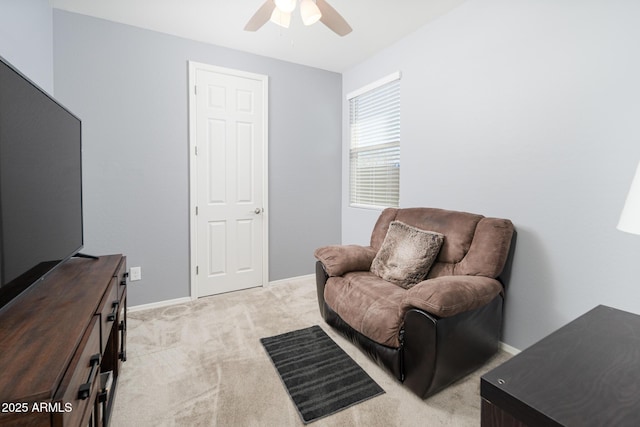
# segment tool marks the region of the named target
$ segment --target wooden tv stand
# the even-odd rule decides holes
[[[126,256],[110,255],[92,259],[74,258],[59,266],[44,279],[35,284],[0,311],[0,426],[107,426],[121,364],[126,358]]]

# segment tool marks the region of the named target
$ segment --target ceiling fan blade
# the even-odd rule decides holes
[[[255,31],[262,27],[270,18],[273,11],[276,7],[274,0],[266,0],[265,2],[250,19],[244,28],[245,31]]]
[[[344,36],[350,33],[352,29],[343,17],[331,6],[324,0],[316,0],[316,5],[320,10],[322,14],[320,21],[322,22],[330,29],[340,36]]]

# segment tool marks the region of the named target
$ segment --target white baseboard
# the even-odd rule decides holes
[[[175,299],[162,301],[152,303],[139,305],[128,307],[127,310],[129,312],[134,312],[156,308],[164,307],[173,305],[180,304],[192,301],[195,298],[187,297],[183,297]],[[315,274],[306,275],[283,279],[271,281],[265,286],[277,285],[291,282],[309,280],[315,278]]]
[[[500,342],[500,346],[502,350],[510,354],[515,356],[521,352],[522,351],[503,342]]]
[[[304,281],[312,279],[315,279],[315,274],[308,274],[310,275],[306,275],[283,279],[268,282],[268,286],[269,286],[282,284],[290,282],[300,281]]]
[[[156,308],[165,307],[190,302],[195,298],[187,297],[183,297],[170,300],[161,301],[153,303],[145,304],[130,307],[126,308],[128,312],[134,312]],[[315,274],[310,274],[306,275],[271,281],[265,286],[275,286],[291,282],[304,281],[315,279]],[[500,342],[500,349],[514,356],[522,351],[503,342]]]
[[[134,312],[156,308],[164,307],[173,305],[180,304],[192,301],[192,297],[183,297],[179,298],[170,300],[161,301],[153,303],[145,304],[129,307],[127,308],[127,312]]]
[[[190,297],[184,297],[175,299],[128,307],[127,312],[134,312],[156,308],[165,307],[189,302],[194,299]],[[315,274],[310,274],[272,281],[270,281],[266,286],[275,286],[291,282],[304,281],[315,279]],[[500,342],[500,348],[504,351],[512,355],[516,355],[522,351],[503,342]]]

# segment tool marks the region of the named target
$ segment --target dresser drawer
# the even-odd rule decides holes
[[[116,321],[119,310],[120,300],[119,302],[118,293],[119,283],[116,277],[112,277],[109,288],[107,290],[100,304],[98,313],[100,317],[101,327],[101,352],[104,352],[110,337],[111,332]]]
[[[8,412],[10,408],[12,411],[14,408],[5,407],[5,412],[0,412],[0,426],[5,427],[34,427],[49,426],[50,414],[46,412],[34,412],[32,408],[33,403],[21,402],[17,405],[23,405],[26,403],[26,407],[19,409],[23,412]],[[3,404],[8,405],[8,402],[0,402]]]
[[[52,413],[53,426],[79,426],[86,425],[93,409],[98,390],[100,363],[100,327],[99,316],[95,315],[92,320],[67,370],[54,400],[59,411]]]
[[[124,295],[126,291],[128,274],[126,270],[126,257],[122,257],[122,259],[119,265],[115,276],[117,280],[118,284],[118,299],[122,302]]]

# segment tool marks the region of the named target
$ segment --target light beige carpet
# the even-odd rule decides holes
[[[127,360],[121,370],[111,421],[112,427],[143,426],[270,426],[279,427],[304,425],[258,339],[318,324],[387,392],[381,395],[310,424],[315,427],[334,426],[480,426],[479,380],[481,375],[509,358],[507,353],[501,352],[480,370],[430,398],[423,401],[401,386],[397,381],[324,323],[317,305],[314,279],[300,279],[267,287],[203,298],[193,302],[128,314]]]

